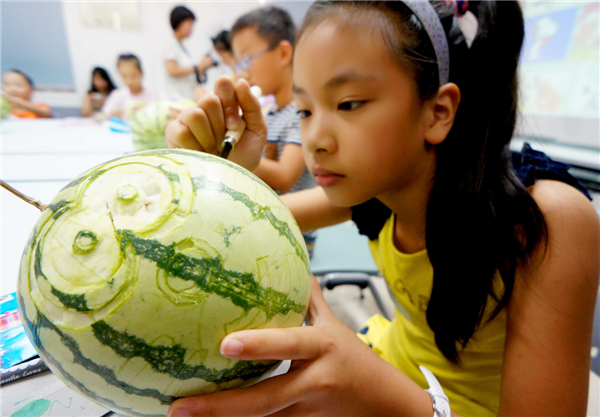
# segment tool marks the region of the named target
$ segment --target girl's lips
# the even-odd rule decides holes
[[[344,177],[343,175],[333,174],[329,174],[327,175],[316,175],[315,177],[315,181],[319,186],[324,187],[332,186],[342,180]]]
[[[319,167],[313,167],[313,174],[315,177],[315,181],[319,186],[323,187],[327,187],[335,184],[342,180],[344,176],[324,169]]]

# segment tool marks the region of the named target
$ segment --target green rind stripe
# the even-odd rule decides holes
[[[194,186],[199,189],[203,188],[215,190],[227,194],[236,201],[243,203],[250,211],[252,216],[256,220],[267,220],[279,233],[279,235],[285,237],[290,243],[295,250],[296,254],[304,263],[307,269],[310,269],[308,256],[306,254],[301,245],[292,232],[288,224],[276,217],[268,206],[263,206],[253,201],[245,194],[235,190],[222,183],[212,182],[203,176],[193,178]]]
[[[220,384],[239,379],[244,381],[259,377],[273,367],[274,363],[265,364],[248,361],[238,361],[233,367],[219,370],[201,365],[191,365],[184,363],[186,349],[179,345],[171,346],[151,346],[145,340],[129,334],[125,331],[118,331],[103,321],[98,321],[91,326],[96,337],[102,344],[109,347],[120,356],[125,358],[142,357],[155,371],[166,374],[176,379],[183,380],[194,378],[200,378],[216,384]]]
[[[119,230],[122,251],[130,243],[133,247],[136,254],[156,263],[157,267],[174,276],[186,280],[193,281],[199,288],[208,293],[213,293],[231,300],[233,304],[242,308],[247,312],[254,308],[264,311],[269,319],[276,315],[286,315],[291,311],[301,314],[305,314],[305,307],[289,299],[286,294],[273,289],[263,287],[256,281],[251,273],[227,270],[223,266],[220,258],[195,258],[176,251],[176,243],[166,246],[155,240],[141,238],[126,230]]]
[[[73,309],[82,312],[93,311],[87,307],[87,303],[85,298],[85,294],[67,294],[62,292],[58,290],[54,287],[52,287],[51,291],[53,295],[55,295],[65,307]]]
[[[66,205],[72,202],[68,200],[61,200],[55,203],[52,203],[47,206],[47,209],[52,210],[50,211],[54,212]]]
[[[168,171],[164,168],[164,164],[162,164],[157,167],[157,168],[164,173],[167,178],[172,182],[179,182],[180,180],[179,174]]]
[[[222,164],[234,169],[253,181],[263,186],[275,196],[279,198],[279,197],[266,183],[246,169],[232,162],[222,158],[217,158],[214,156],[200,152],[191,150],[185,150],[172,149],[168,150],[163,150],[149,151],[148,155],[163,155],[176,154],[195,158],[207,162]]]
[[[38,312],[38,314],[35,324],[30,321],[25,314],[20,315],[25,322],[26,327],[32,331],[33,343],[38,351],[42,353],[43,359],[58,369],[63,377],[73,385],[83,392],[89,397],[103,404],[112,409],[122,410],[131,415],[142,417],[159,417],[162,415],[146,414],[140,413],[117,404],[111,400],[100,396],[83,385],[64,369],[61,363],[56,360],[45,348],[39,337],[39,328],[46,328],[57,333],[66,347],[70,350],[74,357],[73,362],[79,364],[89,371],[96,373],[101,377],[109,384],[117,387],[130,394],[145,397],[149,397],[157,399],[161,404],[169,405],[179,397],[167,396],[154,389],[141,389],[132,386],[118,379],[113,371],[106,367],[97,364],[84,356],[75,340],[62,332],[55,326],[44,316]],[[24,305],[23,297],[18,293],[20,305]]]

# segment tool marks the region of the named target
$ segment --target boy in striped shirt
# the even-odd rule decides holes
[[[259,165],[253,172],[280,194],[312,188],[317,185],[307,169],[302,153],[298,114],[293,98],[292,61],[295,26],[287,11],[274,7],[264,7],[250,12],[240,17],[233,26],[231,33],[233,53],[238,63],[235,68],[238,77],[246,79],[250,85],[259,85],[264,95],[274,94],[276,104],[265,117],[268,130],[266,152]],[[317,232],[313,231],[303,233],[308,250],[311,255]]]

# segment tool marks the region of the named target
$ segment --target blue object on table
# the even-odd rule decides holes
[[[111,117],[109,120],[109,129],[114,132],[119,133],[130,133],[131,131],[131,126],[127,123],[120,119],[116,117]]]
[[[354,223],[349,221],[337,225],[319,229],[311,262],[311,272],[316,275],[323,275],[320,283],[321,289],[326,288],[330,290],[340,285],[355,285],[360,288],[362,298],[362,290],[369,287],[378,306],[384,316],[391,320],[391,316],[387,311],[379,294],[371,279],[370,275],[378,275],[379,271],[371,256],[367,236],[360,235]]]
[[[0,368],[6,369],[36,356],[37,353],[27,337],[23,326],[20,321],[16,297],[16,293],[12,293],[0,297],[0,322],[2,330],[0,333]]]

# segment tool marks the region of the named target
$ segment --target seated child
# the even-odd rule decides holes
[[[292,86],[292,64],[293,46],[296,30],[292,20],[287,12],[275,7],[264,7],[252,11],[240,17],[235,23],[231,32],[232,50],[238,62],[235,68],[237,76],[247,80],[250,85],[258,85],[262,90],[263,95],[274,94],[276,105],[265,117],[268,130],[267,144],[264,155],[259,165],[253,172],[280,194],[316,187],[316,183],[307,169],[302,152],[298,113],[293,99]],[[316,238],[315,231],[306,231],[304,237],[310,254]]]
[[[101,112],[101,110],[109,94],[116,89],[109,75],[105,69],[100,67],[95,67],[92,72],[92,79],[91,86],[87,93],[83,98],[82,105],[82,116],[86,117],[90,116],[94,116]]]
[[[34,88],[31,78],[19,70],[14,69],[4,73],[2,81],[2,97],[8,101],[12,108],[10,114],[19,118],[33,118],[52,117],[52,113],[50,107],[43,103],[35,103],[31,102],[31,98]]]
[[[123,54],[119,56],[117,63],[117,68],[126,87],[117,88],[108,96],[101,112],[107,117],[116,117],[122,119],[127,119],[140,108],[149,103],[160,99],[159,95],[143,88],[141,84],[141,80],[143,75],[141,63],[138,57],[132,54]]]

